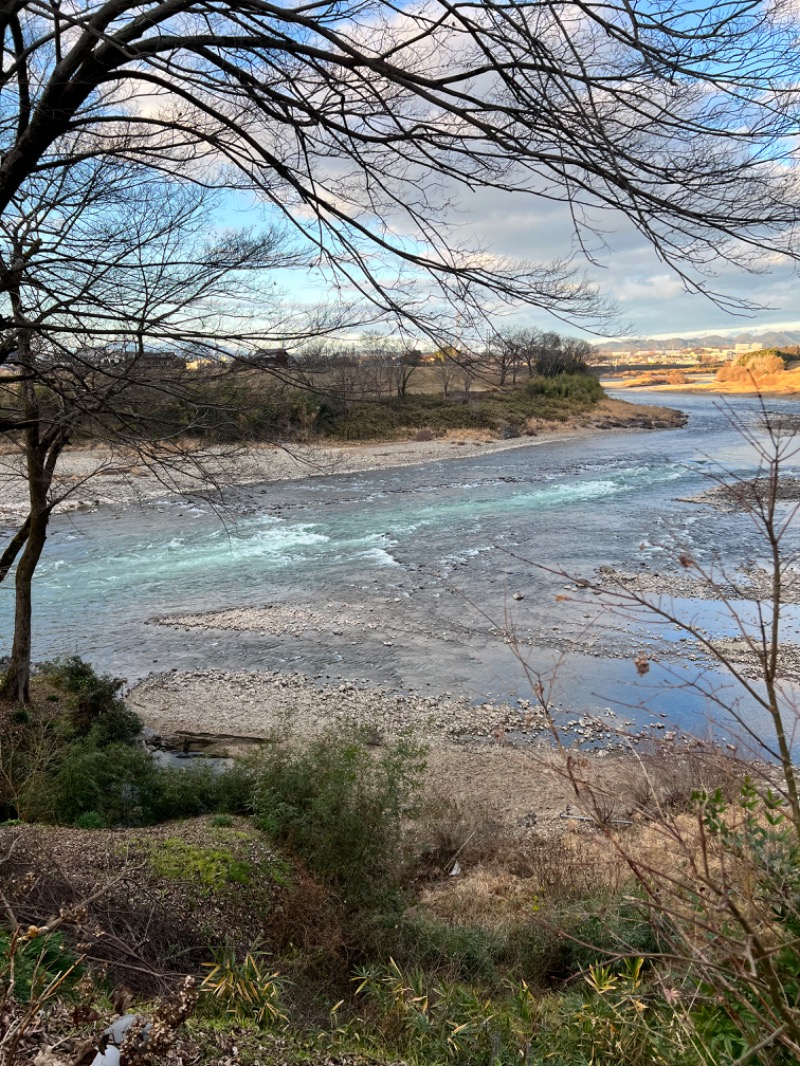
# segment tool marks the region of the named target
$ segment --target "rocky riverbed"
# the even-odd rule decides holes
[[[427,743],[505,743],[516,739],[530,741],[550,736],[551,729],[545,712],[531,700],[519,699],[514,703],[474,702],[451,693],[425,695],[415,691],[399,692],[376,686],[367,679],[357,683],[340,677],[331,679],[311,678],[299,674],[235,672],[205,672],[183,673],[177,671],[149,678],[133,688],[128,697],[129,706],[170,746],[191,749],[196,735],[204,738],[197,747],[208,750],[207,738],[213,735],[223,738],[220,747],[228,748],[257,739],[270,740],[316,735],[344,721],[366,728],[377,745],[385,738],[408,735]],[[558,722],[568,743],[612,744],[623,722],[608,708],[601,717],[585,715]]]
[[[404,735],[424,744],[426,751],[425,795],[441,819],[485,833],[560,834],[568,824],[582,824],[569,775],[579,766],[581,776],[596,779],[606,795],[619,797],[613,801],[617,816],[628,819],[633,796],[629,791],[630,776],[639,764],[627,754],[634,747],[642,754],[667,748],[670,758],[690,749],[660,723],[634,737],[627,734],[630,724],[608,708],[600,715],[557,716],[563,748],[555,747],[545,713],[532,701],[474,703],[450,693],[429,697],[416,692],[394,692],[368,683],[335,678],[327,681],[294,674],[227,672],[171,673],[148,678],[129,693],[128,703],[146,722],[152,748],[208,755],[242,754],[263,743],[302,740],[348,722],[366,729],[367,742],[378,747]]]
[[[644,564],[638,571],[628,571],[607,566],[600,567],[591,580],[591,586],[613,597],[619,593],[619,599],[634,598],[651,599],[659,597],[669,597],[679,599],[699,599],[709,601],[737,600],[770,601],[774,592],[772,572],[757,566],[742,567],[734,574],[722,568],[712,566],[700,570],[689,557],[684,557],[685,566],[681,568],[656,570]],[[786,604],[800,604],[800,571],[787,567],[782,578],[782,602]]]
[[[731,481],[727,483],[718,485],[680,502],[687,502],[710,505],[719,511],[740,512],[749,512],[757,516],[762,512],[762,508],[769,502],[770,494],[774,492],[775,501],[779,503],[800,503],[800,478],[794,476],[782,475],[774,489],[767,477],[762,477]]]

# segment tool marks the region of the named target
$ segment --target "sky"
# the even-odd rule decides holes
[[[768,273],[753,274],[720,260],[716,275],[708,278],[710,288],[762,305],[759,310],[733,314],[721,308],[704,295],[687,292],[681,278],[658,258],[652,247],[621,214],[608,213],[598,217],[605,232],[591,250],[595,263],[584,263],[590,276],[620,307],[620,330],[625,335],[657,337],[717,332],[734,333],[767,329],[800,329],[800,281],[796,266],[785,260],[774,262]],[[468,223],[477,239],[499,253],[532,258],[569,254],[574,245],[570,220],[565,207],[535,198],[515,198],[483,191]],[[519,311],[519,319],[542,326],[542,316],[534,311]]]
[[[682,281],[621,214],[608,212],[598,216],[603,237],[592,238],[590,249],[594,263],[577,254],[574,262],[619,305],[619,318],[615,331],[583,331],[578,324],[566,324],[537,309],[520,308],[508,316],[509,324],[531,326],[603,340],[615,337],[646,337],[688,336],[715,333],[731,334],[772,329],[800,329],[800,279],[794,266],[786,261],[773,261],[768,272],[753,274],[723,261],[707,280],[710,287],[730,296],[743,298],[760,305],[759,309],[733,314],[702,294],[687,292]],[[536,197],[482,190],[476,193],[461,192],[455,219],[459,239],[502,257],[543,261],[575,253],[575,239],[567,207]],[[279,282],[288,299],[311,304],[330,296],[330,284],[310,270],[284,275]],[[241,202],[235,218],[239,224],[251,221]]]

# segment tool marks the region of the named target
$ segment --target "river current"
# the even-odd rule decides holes
[[[724,402],[708,395],[625,393],[625,398],[679,407],[690,415],[688,426],[679,430],[615,432],[487,454],[470,444],[468,456],[421,466],[251,486],[235,491],[223,516],[201,501],[174,500],[56,517],[35,582],[35,657],[80,653],[98,667],[134,681],[150,673],[178,669],[239,669],[297,671],[321,678],[365,678],[401,689],[467,694],[475,699],[529,697],[532,673],[553,677],[555,701],[576,711],[614,706],[638,720],[641,706],[701,731],[709,709],[685,681],[697,669],[681,650],[679,631],[640,619],[626,622],[599,617],[599,599],[567,592],[562,572],[592,578],[599,566],[669,572],[681,550],[706,563],[717,557],[732,567],[765,555],[750,518],[684,501],[709,487],[709,473],[723,468],[741,476],[755,471],[755,457],[731,419],[754,429],[761,419],[756,401],[738,396]],[[227,608],[261,607],[275,603],[336,610],[355,605],[369,624],[302,635],[179,629],[154,623],[155,618]],[[729,622],[715,604],[675,600],[675,607],[715,632],[725,632]],[[1,645],[8,646],[10,588],[0,592]],[[641,680],[632,660],[643,649],[657,661]],[[784,639],[796,641],[800,617],[790,609]],[[769,410],[798,412],[796,401],[768,400]],[[502,631],[514,633],[516,648],[503,639]]]

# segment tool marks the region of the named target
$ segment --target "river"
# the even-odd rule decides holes
[[[564,590],[569,583],[556,570],[591,578],[600,566],[668,572],[682,549],[706,563],[717,557],[730,567],[765,554],[749,518],[682,501],[709,486],[708,473],[722,467],[742,476],[755,471],[755,456],[731,421],[757,428],[760,413],[754,399],[642,392],[622,397],[678,407],[691,416],[685,429],[611,433],[483,455],[473,446],[469,457],[420,466],[252,486],[235,491],[223,517],[204,503],[170,499],[141,506],[57,516],[35,582],[35,656],[44,658],[78,652],[97,666],[131,680],[172,669],[237,669],[298,671],[319,678],[365,678],[401,689],[467,694],[476,699],[530,696],[531,671],[555,678],[554,699],[575,711],[616,706],[638,721],[640,704],[693,730],[704,729],[709,712],[700,693],[685,685],[698,669],[686,656],[676,629],[600,617],[599,598]],[[174,628],[153,623],[164,615],[278,603],[336,611],[356,607],[363,624],[301,635]],[[726,631],[725,613],[705,601],[675,600],[675,608],[716,632]],[[640,678],[631,660],[643,650],[656,660],[645,678]],[[4,588],[0,605],[4,645],[10,622],[10,589]],[[790,609],[784,638],[797,640],[798,612]],[[798,412],[796,401],[768,400],[769,410]],[[517,652],[497,631],[514,631]]]

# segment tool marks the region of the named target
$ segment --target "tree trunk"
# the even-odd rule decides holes
[[[5,580],[17,557],[27,540],[30,527],[30,516],[28,516],[23,524],[7,546],[0,558],[0,583]]]
[[[0,696],[26,704],[30,701],[30,685],[32,638],[32,586],[33,576],[45,543],[51,508],[48,502],[48,492],[52,481],[54,466],[65,439],[59,432],[42,435],[39,402],[33,373],[21,381],[19,389],[20,409],[26,424],[24,435],[24,448],[29,505],[27,537],[15,574],[15,622],[10,664],[0,689]],[[8,288],[17,331],[18,361],[21,367],[33,370],[34,360],[31,344],[31,333],[26,322],[20,291],[21,264],[9,279]],[[21,549],[22,529],[9,547],[9,551]],[[16,262],[25,264],[22,247],[16,249]],[[14,563],[6,552],[3,563]]]
[[[2,686],[2,696],[24,704],[30,701],[30,685],[32,638],[32,584],[33,576],[45,543],[50,512],[46,507],[32,517],[26,545],[17,567],[15,578],[15,604],[14,637],[11,655],[11,661]]]

